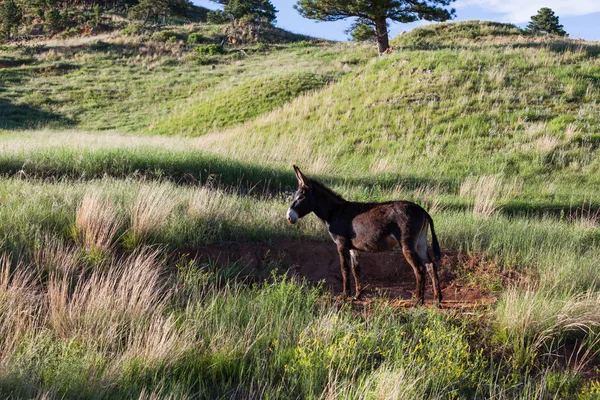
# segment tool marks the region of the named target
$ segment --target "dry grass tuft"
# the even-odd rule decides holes
[[[502,200],[506,200],[516,195],[521,192],[523,184],[522,179],[516,177],[506,183],[501,177],[492,175],[487,175],[478,177],[474,176],[467,177],[461,185],[459,195],[464,198],[474,202],[473,214],[477,216],[486,218],[494,214],[498,209],[498,202]]]
[[[143,238],[160,230],[166,224],[176,205],[176,200],[169,194],[172,190],[171,186],[164,184],[152,184],[147,186],[142,186],[134,202],[132,212],[132,231],[136,238]]]
[[[23,337],[30,334],[39,323],[40,316],[43,312],[43,305],[37,287],[36,276],[30,268],[20,265],[11,273],[11,262],[7,256],[3,255],[0,260],[0,362],[4,361],[16,348]]]
[[[569,219],[573,221],[574,225],[582,229],[587,230],[593,230],[597,229],[600,225],[600,209],[594,208],[590,199],[589,203],[584,202],[581,207],[570,211],[569,214]]]
[[[188,213],[193,217],[203,219],[222,219],[227,220],[235,217],[236,207],[235,196],[227,196],[223,191],[211,189],[205,187],[201,187],[192,193],[189,203]]]
[[[147,328],[151,321],[161,316],[170,297],[170,293],[164,286],[158,250],[142,249],[104,271],[93,271],[88,278],[80,278],[73,287],[70,277],[51,278],[48,284],[49,324],[60,337],[69,338],[77,337],[109,348],[120,347],[133,332],[138,332],[141,327]]]
[[[590,291],[562,299],[557,299],[548,294],[531,291],[520,291],[516,289],[511,289],[505,294],[501,303],[496,312],[498,326],[508,344],[512,346],[522,346],[521,350],[533,357],[546,349],[552,349],[568,340],[576,340],[577,336],[581,338],[577,343],[574,363],[580,368],[584,366],[596,356],[598,352],[597,345],[600,338],[597,333],[600,326],[600,294]]]
[[[91,190],[84,195],[77,208],[75,225],[77,238],[81,245],[85,247],[88,251],[97,249],[103,251],[110,250],[114,243],[117,234],[123,225],[123,220],[112,201],[97,190]]]
[[[474,206],[473,211],[474,215],[485,218],[489,217],[495,213],[497,209],[497,204],[502,188],[502,179],[492,175],[486,175],[488,176],[474,177],[469,177],[461,184],[460,193],[461,197],[471,198],[474,199]]]
[[[384,400],[391,399],[401,400],[402,399],[413,399],[417,392],[417,386],[424,377],[425,376],[419,376],[415,377],[414,374],[409,374],[405,369],[399,369],[383,368],[370,377],[369,385],[374,387],[374,394],[376,399]]]
[[[58,275],[73,275],[81,266],[79,263],[79,255],[76,246],[68,244],[55,238],[51,238],[42,242],[40,246],[35,249],[32,256],[33,263],[36,268],[51,276]]]
[[[534,146],[536,150],[541,153],[548,153],[552,151],[560,144],[560,140],[554,136],[547,134],[545,134],[535,140]]]

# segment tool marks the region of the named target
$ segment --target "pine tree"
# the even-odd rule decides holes
[[[388,27],[387,23],[388,19],[396,22],[405,23],[421,20],[436,21],[446,21],[454,16],[455,10],[443,8],[456,0],[298,0],[295,7],[303,17],[324,21],[335,21],[355,17],[362,21],[366,21],[375,28],[376,39],[379,53],[386,51],[389,47]]]
[[[152,20],[157,24],[162,16],[163,23],[167,23],[167,17],[174,15],[185,15],[190,3],[188,0],[140,0],[138,4],[130,8],[129,13],[131,17],[143,20],[144,25],[150,20]]]
[[[278,11],[271,2],[270,0],[211,0],[224,6],[223,12],[233,20],[248,19],[254,22],[265,22],[272,23],[276,18],[276,14]]]
[[[0,21],[2,22],[1,27],[2,36],[7,39],[11,39],[11,34],[13,30],[16,30],[22,19],[22,15],[21,8],[16,4],[14,0],[5,0],[3,4],[0,5]]]
[[[554,34],[561,36],[567,35],[563,28],[563,25],[559,24],[559,17],[555,15],[554,11],[549,8],[545,7],[540,9],[536,15],[532,16],[530,21],[526,28],[527,31],[535,34],[539,33]]]
[[[350,35],[353,41],[360,42],[376,42],[376,33],[375,28],[370,21],[365,21],[359,19],[350,26],[351,27],[344,32]]]

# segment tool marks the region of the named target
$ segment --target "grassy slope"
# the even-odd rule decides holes
[[[600,91],[595,46],[573,43],[558,51],[543,43],[515,42],[484,44],[477,47],[449,46],[434,51],[413,46],[410,33],[398,39],[410,43],[384,59],[372,61],[364,70],[346,77],[339,83],[246,125],[210,135],[204,138],[207,147],[242,159],[268,153],[269,161],[285,164],[297,162],[325,171],[363,175],[390,174],[459,183],[470,175],[500,174],[505,177],[520,177],[531,188],[532,196],[551,181],[556,193],[542,192],[544,196],[558,195],[568,202],[571,195],[582,201],[598,191],[597,134],[600,120],[596,112]],[[246,139],[243,145],[236,140],[242,131]],[[296,151],[297,143],[304,149]]]
[[[143,392],[164,396],[310,398],[325,396],[348,398],[525,397],[594,397],[600,388],[597,380],[585,381],[577,368],[595,357],[594,331],[600,324],[596,274],[599,230],[595,213],[575,212],[582,203],[596,207],[598,64],[595,45],[524,38],[511,26],[468,22],[422,28],[393,40],[399,50],[384,59],[372,59],[373,49],[360,46],[306,42],[286,46],[238,48],[210,59],[214,69],[180,43],[147,42],[144,38],[116,36],[5,49],[0,53],[2,122],[0,165],[7,175],[0,188],[0,237],[5,255],[4,270],[37,271],[0,279],[1,393],[30,397],[131,397]],[[313,217],[298,230],[289,228],[281,218],[293,180],[288,164],[298,162],[350,197],[358,199],[409,198],[425,204],[433,212],[444,248],[479,253],[502,269],[523,274],[525,287],[505,289],[496,308],[471,317],[418,310],[404,312],[381,307],[365,313],[331,304],[332,299],[298,283],[277,280],[254,287],[229,279],[237,270],[217,271],[213,265],[198,265],[177,251],[212,242],[262,240],[277,236],[325,238],[323,228]],[[485,219],[472,214],[477,203],[478,175],[496,175],[491,205],[527,213],[516,217],[497,214]],[[591,352],[567,368],[552,367],[553,354],[580,343]],[[171,252],[167,261],[143,247],[163,245]],[[195,181],[214,183],[216,178],[225,188],[194,187]],[[563,214],[543,218],[551,207],[562,209]],[[261,83],[275,78],[278,90]],[[104,134],[84,129],[114,129]],[[111,220],[115,230],[101,231]],[[125,293],[141,293],[131,301]],[[166,178],[174,182],[148,182]]]
[[[288,49],[279,46],[263,46],[233,50],[222,56],[209,58],[198,56],[194,49],[205,44],[186,45],[183,41],[169,42],[158,41],[145,36],[127,36],[112,34],[107,36],[44,42],[22,48],[8,48],[0,54],[3,87],[0,129],[29,129],[38,126],[75,126],[85,129],[118,129],[122,131],[143,131],[158,122],[177,106],[176,111],[186,115],[183,106],[190,101],[202,104],[201,99],[218,95],[223,97],[221,111],[225,113],[218,121],[225,122],[233,111],[245,112],[245,118],[237,117],[238,122],[268,110],[306,90],[314,89],[338,77],[345,71],[338,58],[342,58],[343,46],[329,45],[314,48],[309,53],[302,46]],[[253,83],[268,78],[264,72],[283,78],[292,65],[302,70],[303,75],[280,79],[280,93],[271,106],[260,104],[257,109],[230,109],[226,97],[228,92],[232,99],[262,96],[268,99],[274,95],[265,84],[258,93],[252,91]],[[202,129],[220,127],[219,122],[205,120],[210,124]],[[188,31],[193,32],[214,29],[209,26],[201,29],[191,27]],[[170,134],[181,134],[176,125]]]

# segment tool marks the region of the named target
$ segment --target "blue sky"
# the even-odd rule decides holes
[[[540,7],[551,7],[559,17],[561,23],[572,38],[580,38],[590,40],[600,40],[600,0],[526,0],[458,0],[452,5],[456,10],[456,20],[469,20],[473,19],[509,22],[524,27]],[[276,25],[282,28],[297,33],[334,40],[347,40],[347,36],[344,32],[353,21],[348,20],[332,22],[317,22],[303,18],[293,8],[294,0],[271,0],[278,10]],[[401,32],[424,24],[422,21],[410,24],[391,24],[389,34],[393,37]],[[208,0],[192,0],[194,4],[213,9],[218,8],[216,4]]]

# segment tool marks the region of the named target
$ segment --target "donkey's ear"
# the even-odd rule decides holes
[[[297,178],[298,180],[299,186],[309,187],[308,186],[309,180],[300,170],[296,165],[293,165],[294,170]]]

